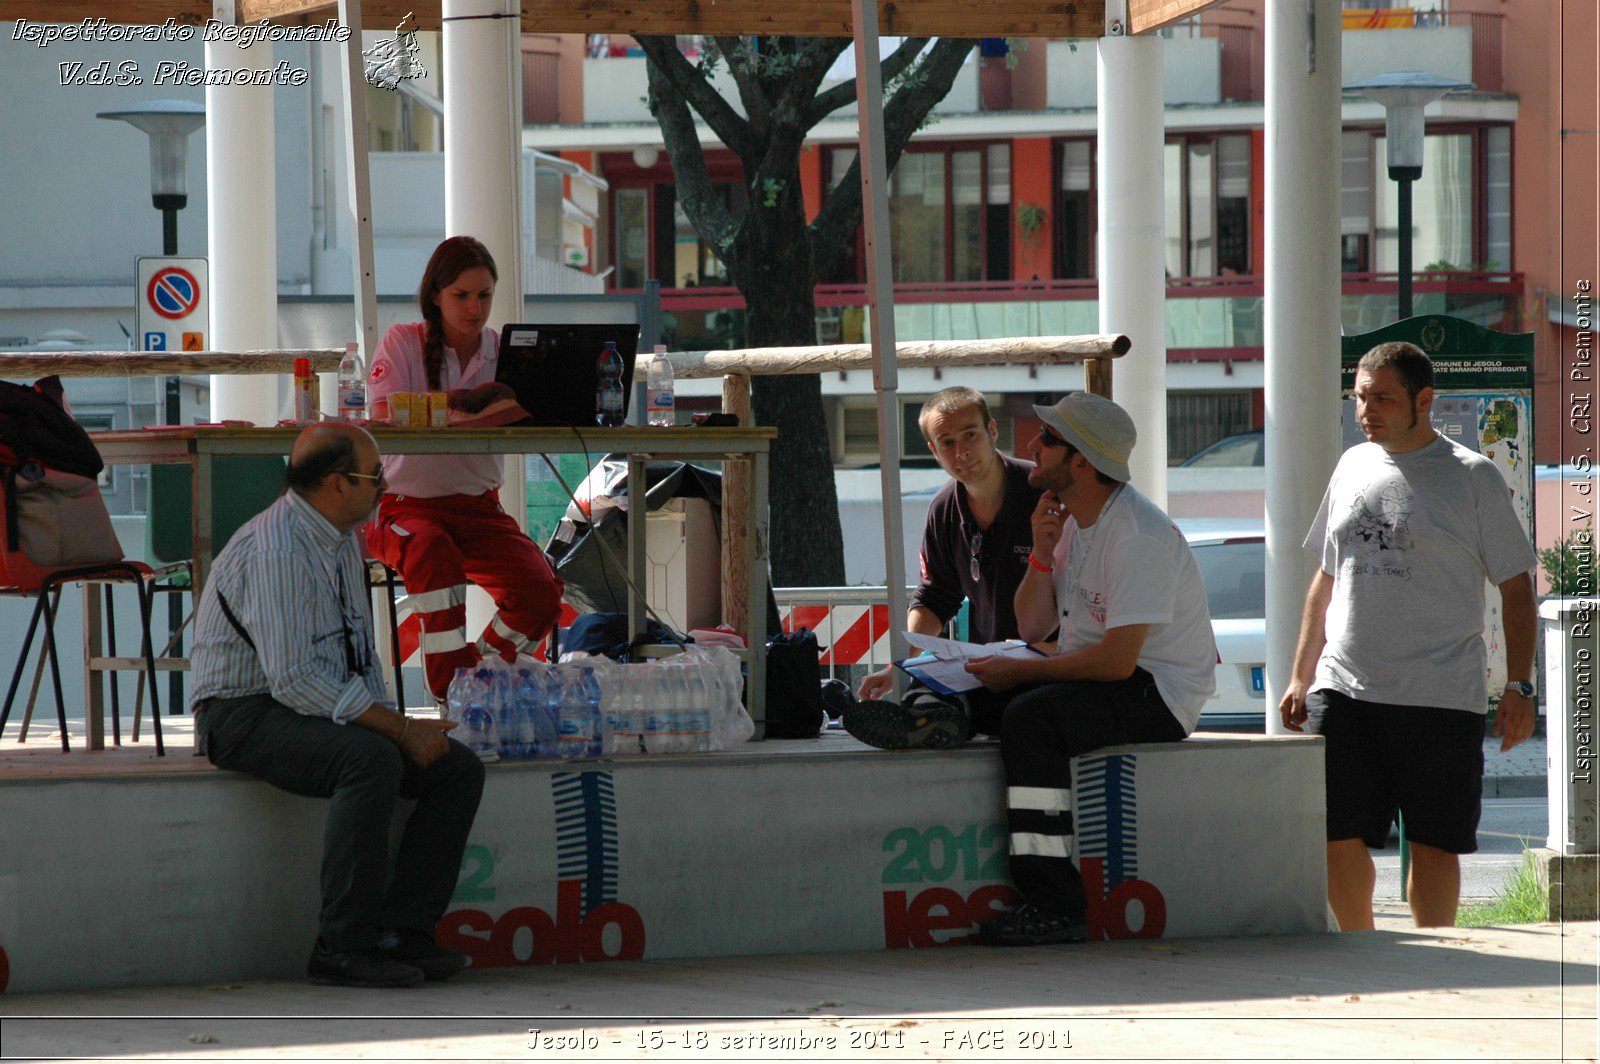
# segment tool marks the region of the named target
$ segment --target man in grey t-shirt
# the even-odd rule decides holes
[[[1285,727],[1322,734],[1326,740],[1329,901],[1342,930],[1371,929],[1375,870],[1367,848],[1383,846],[1397,810],[1403,815],[1413,854],[1408,894],[1416,926],[1453,926],[1459,894],[1459,854],[1474,852],[1481,797],[1483,723],[1487,700],[1483,628],[1485,580],[1497,586],[1502,604],[1509,681],[1498,705],[1496,731],[1506,751],[1531,736],[1535,623],[1532,549],[1514,513],[1504,480],[1488,460],[1441,436],[1430,425],[1433,367],[1420,348],[1388,342],[1363,355],[1354,381],[1358,416],[1368,441],[1345,452],[1333,475],[1305,544],[1322,562],[1308,592],[1290,684],[1279,706]]]

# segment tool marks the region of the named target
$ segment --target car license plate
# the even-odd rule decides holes
[[[1256,665],[1251,667],[1251,687],[1252,693],[1260,694],[1264,694],[1265,689],[1264,678],[1264,666],[1260,665]]]

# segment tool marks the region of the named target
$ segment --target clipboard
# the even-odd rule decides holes
[[[929,653],[895,662],[895,666],[937,694],[951,696],[981,688],[983,683],[965,670],[965,665],[974,655],[941,658]],[[1016,643],[994,651],[997,656],[1025,657],[1046,655],[1028,644]]]

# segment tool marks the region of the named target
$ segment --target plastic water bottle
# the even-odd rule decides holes
[[[561,703],[563,688],[563,677],[559,669],[547,666],[540,682],[541,707],[537,720],[537,730],[539,747],[538,758],[557,758],[563,756],[560,740]]]
[[[366,369],[362,362],[358,343],[349,343],[340,364],[338,374],[338,412],[341,419],[349,421],[360,420],[366,418]]]
[[[586,665],[580,669],[580,688],[584,697],[586,747],[584,756],[599,757],[603,750],[603,728],[604,720],[602,712],[603,691],[595,669]]]
[[[594,756],[599,744],[598,706],[591,706],[581,669],[566,666],[560,687],[559,745],[561,758],[578,758]]]
[[[450,685],[444,696],[444,719],[459,722],[467,710],[467,688],[472,686],[472,670],[468,668],[456,669],[456,674],[450,678]],[[456,738],[466,743],[457,730]]]
[[[490,705],[492,694],[492,675],[488,669],[479,669],[472,676],[465,690],[465,707],[462,714],[460,729],[463,734],[462,740],[482,761],[491,762],[498,760],[498,733]]]
[[[648,424],[657,427],[672,427],[675,423],[674,374],[672,364],[666,357],[666,345],[657,344],[648,369],[647,403]]]
[[[511,688],[513,712],[517,727],[515,747],[515,756],[521,760],[538,756],[538,719],[543,707],[542,689],[535,668],[531,666],[518,666]]]
[[[598,359],[596,403],[596,423],[600,426],[616,426],[623,424],[624,400],[624,363],[614,341],[608,341]]]
[[[709,667],[701,663],[692,663],[683,667],[688,695],[682,718],[683,745],[687,752],[703,752],[710,749],[710,743],[713,693],[710,683]]]

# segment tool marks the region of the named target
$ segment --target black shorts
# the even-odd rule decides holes
[[[1323,689],[1308,694],[1306,732],[1325,737],[1327,840],[1332,841],[1361,837],[1370,848],[1384,847],[1397,810],[1403,815],[1407,840],[1455,854],[1475,853],[1482,792],[1484,715],[1459,710],[1358,701],[1338,691]]]

